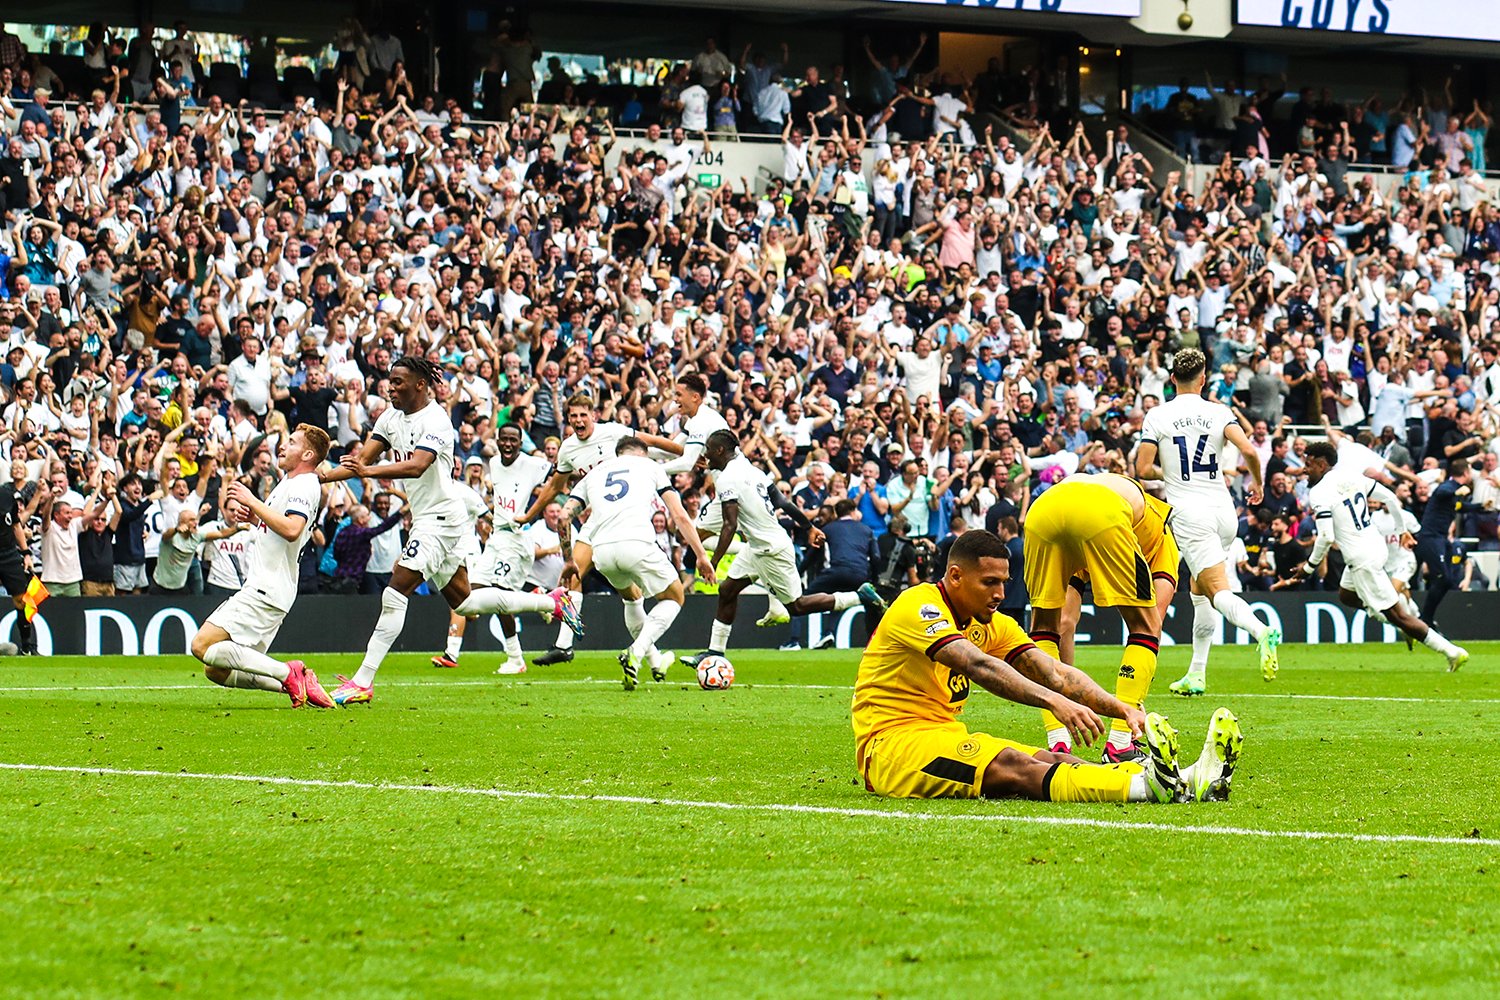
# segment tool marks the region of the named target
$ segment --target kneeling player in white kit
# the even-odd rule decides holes
[[[1207,657],[1216,628],[1215,611],[1256,639],[1263,679],[1274,680],[1279,664],[1280,630],[1259,618],[1243,599],[1229,589],[1226,568],[1228,553],[1239,528],[1234,502],[1219,472],[1218,458],[1228,440],[1243,454],[1252,479],[1246,496],[1252,507],[1261,500],[1262,472],[1258,455],[1228,406],[1202,398],[1206,377],[1206,361],[1202,352],[1191,348],[1176,353],[1172,373],[1177,396],[1147,412],[1136,457],[1136,479],[1163,479],[1166,498],[1173,508],[1168,524],[1189,569],[1194,612],[1192,661],[1187,675],[1170,685],[1171,692],[1182,695],[1204,694]]]
[[[1394,512],[1401,509],[1398,498],[1388,489],[1361,473],[1338,467],[1338,453],[1333,444],[1318,442],[1307,446],[1305,460],[1310,486],[1309,501],[1314,513],[1317,535],[1309,560],[1297,571],[1304,577],[1314,575],[1333,544],[1338,544],[1346,565],[1340,583],[1340,600],[1349,607],[1364,607],[1372,618],[1398,627],[1407,635],[1445,656],[1450,671],[1459,669],[1470,657],[1467,651],[1455,645],[1404,607],[1385,569],[1387,551],[1384,537],[1374,523],[1368,501],[1376,500]]]
[[[432,659],[436,666],[456,666],[463,633],[461,625],[467,611],[488,612],[499,614],[507,661],[494,672],[505,676],[526,672],[514,616],[516,612],[531,610],[550,618],[550,609],[562,602],[567,592],[560,589],[544,596],[524,592],[524,583],[534,561],[534,549],[516,520],[527,508],[535,491],[548,479],[552,468],[545,459],[521,454],[522,432],[518,424],[506,422],[497,431],[498,454],[489,462],[493,494],[493,526],[471,572],[471,597],[456,611],[444,657]]]
[[[793,615],[845,610],[863,604],[868,615],[884,612],[886,605],[868,581],[852,592],[804,594],[791,538],[776,516],[778,510],[785,512],[793,522],[808,530],[811,544],[819,544],[823,535],[797,506],[781,494],[770,478],[739,452],[736,434],[728,429],[712,432],[703,453],[708,468],[712,470],[717,502],[722,511],[722,528],[709,567],[719,564],[737,530],[743,534],[747,544],[729,567],[726,580],[720,585],[718,607],[707,650],[681,659],[693,667],[705,656],[725,654],[736,613],[738,596],[753,582],[761,585]]]
[[[640,667],[648,661],[648,655],[678,616],[684,604],[684,588],[675,567],[656,543],[652,516],[659,496],[683,539],[704,567],[705,578],[713,583],[714,575],[690,518],[662,466],[647,457],[647,444],[634,436],[618,441],[615,458],[596,465],[571,491],[558,528],[563,555],[571,567],[573,556],[572,519],[584,509],[591,509],[592,564],[627,601],[639,601],[643,594],[655,596],[657,603],[638,626],[629,622],[634,642],[619,656],[627,692],[637,688]],[[653,679],[664,680],[666,670],[652,664]]]
[[[330,440],[326,430],[302,423],[282,443],[276,462],[285,475],[263,503],[239,481],[228,486],[223,500],[226,518],[256,522],[257,532],[250,545],[243,587],[213,611],[192,639],[191,653],[205,664],[205,676],[221,686],[285,692],[295,708],[308,704],[325,708],[335,705],[312,671],[300,661],[280,662],[265,654],[297,595],[299,554],[311,534],[321,501],[321,489],[316,470],[329,451]]]
[[[389,377],[390,406],[383,412],[358,454],[345,454],[339,468],[320,474],[324,483],[354,478],[409,479],[408,506],[412,513],[412,530],[382,597],[380,615],[370,637],[363,662],[353,678],[342,678],[332,697],[339,706],[372,701],[375,674],[404,627],[409,597],[424,580],[440,590],[449,605],[467,617],[481,612],[462,607],[471,594],[463,553],[473,535],[473,521],[453,478],[455,435],[449,414],[434,398],[444,378],[441,369],[425,358],[408,354],[393,363]],[[571,603],[564,598],[548,603],[546,610],[577,622]],[[394,461],[378,465],[371,464],[385,451],[393,452]]]

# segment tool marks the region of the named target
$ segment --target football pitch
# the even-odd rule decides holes
[[[855,774],[848,705],[858,652],[736,652],[737,685],[727,692],[702,692],[679,665],[670,681],[623,693],[613,655],[597,654],[514,678],[491,676],[497,657],[470,653],[457,671],[434,671],[421,656],[393,656],[380,674],[373,706],[290,712],[284,697],[213,687],[186,657],[11,660],[0,666],[0,808],[7,847],[0,902],[8,942],[0,957],[0,993],[25,996],[763,996],[1020,996],[1145,988],[1157,996],[1484,996],[1500,980],[1500,643],[1488,643],[1455,675],[1430,651],[1378,645],[1283,647],[1280,680],[1263,684],[1248,647],[1215,647],[1208,697],[1185,702],[1164,693],[1188,662],[1186,647],[1165,647],[1151,705],[1179,726],[1185,763],[1196,757],[1211,710],[1223,703],[1240,715],[1247,741],[1230,802],[1192,806],[882,801],[867,795]],[[1036,714],[975,690],[964,718],[972,728],[1040,743]],[[1109,683],[1118,650],[1088,647],[1080,664]],[[307,658],[326,683],[358,664],[351,655]]]

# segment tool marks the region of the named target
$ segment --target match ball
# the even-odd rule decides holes
[[[697,666],[697,675],[700,687],[706,690],[721,690],[729,688],[734,682],[735,674],[734,667],[725,656],[711,655],[700,660]]]

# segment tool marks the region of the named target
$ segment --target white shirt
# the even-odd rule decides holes
[[[778,520],[769,497],[769,491],[774,488],[771,479],[741,454],[737,454],[714,478],[717,501],[721,504],[734,501],[738,508],[738,529],[753,551],[770,552],[790,549],[792,544],[789,536]]]
[[[1148,411],[1142,430],[1142,440],[1156,443],[1158,450],[1158,462],[1163,470],[1166,499],[1179,513],[1203,506],[1233,508],[1233,502],[1226,488],[1219,468],[1218,457],[1225,447],[1224,429],[1237,421],[1228,407],[1193,394],[1183,394]]]
[[[905,384],[908,395],[913,401],[920,396],[926,396],[930,403],[936,403],[939,395],[942,358],[937,350],[932,350],[924,360],[914,352],[908,351],[898,352],[897,359],[905,373]]]
[[[493,507],[496,530],[504,530],[502,524],[512,526],[529,507],[533,493],[551,476],[551,466],[544,458],[519,453],[510,465],[506,465],[498,454],[490,459],[489,469],[493,492]]]
[[[708,126],[708,109],[709,93],[700,85],[693,85],[680,92],[679,98],[684,105],[681,118],[683,128],[688,131],[706,131]]]
[[[576,433],[566,438],[559,447],[556,459],[556,471],[564,473],[587,473],[603,462],[615,456],[615,448],[619,440],[632,434],[631,429],[621,424],[613,422],[595,422],[593,432],[586,440],[578,437]]]
[[[249,548],[244,587],[281,611],[289,611],[295,601],[299,576],[299,556],[304,545],[311,535],[321,499],[321,488],[316,474],[308,472],[285,478],[272,491],[265,503],[275,512],[303,517],[303,524],[296,538],[290,541],[272,531],[262,523],[256,526]]]
[[[246,559],[253,536],[250,532],[241,532],[206,542],[204,548],[210,554],[206,582],[210,585],[232,590],[239,590],[244,586]],[[228,525],[222,522],[214,522],[201,526],[200,531],[207,534],[226,529]]]
[[[676,457],[666,463],[665,470],[670,474],[691,471],[699,458],[709,436],[717,430],[729,428],[721,414],[702,402],[696,414],[684,421],[682,429],[684,452],[682,456]]]
[[[270,401],[271,369],[268,357],[262,352],[252,364],[245,355],[238,356],[227,368],[230,384],[230,398],[244,400],[256,414],[266,414]]]
[[[415,523],[428,519],[461,521],[468,513],[454,486],[453,472],[455,435],[448,412],[433,401],[417,413],[408,415],[393,405],[386,408],[376,422],[372,436],[386,443],[394,461],[406,461],[418,449],[434,452],[435,459],[421,475],[408,481],[406,492]]]
[[[1321,562],[1331,544],[1337,543],[1347,566],[1363,568],[1382,568],[1387,558],[1386,539],[1374,520],[1367,501],[1373,496],[1391,506],[1398,506],[1393,494],[1364,475],[1336,466],[1309,490],[1308,499],[1314,515],[1317,537],[1309,563]]]
[[[624,541],[655,544],[655,533],[651,518],[658,508],[658,495],[672,488],[663,466],[641,455],[619,455],[596,465],[572,490],[570,496],[591,510],[588,528],[596,549]]]
[[[536,559],[526,579],[527,584],[533,584],[549,591],[558,586],[564,561],[560,553],[553,553]],[[539,520],[527,526],[524,533],[525,540],[533,546],[533,551],[552,548],[558,545],[560,540],[557,533],[543,521]]]

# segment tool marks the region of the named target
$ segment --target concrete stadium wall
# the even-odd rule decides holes
[[[127,656],[144,655],[187,655],[190,638],[219,602],[213,597],[138,597],[123,599],[51,599],[36,618],[40,651],[45,655]],[[273,651],[316,653],[361,651],[380,611],[377,597],[309,596],[299,599],[274,644]],[[1252,605],[1282,627],[1286,641],[1316,643],[1397,642],[1395,629],[1367,621],[1365,613],[1340,606],[1330,593],[1245,595]],[[1453,593],[1444,601],[1442,619],[1447,635],[1458,640],[1500,638],[1500,592]],[[413,599],[405,629],[395,651],[436,653],[442,649],[449,611],[439,596]],[[578,645],[584,650],[619,650],[629,644],[618,599],[612,595],[588,595],[584,609],[588,631]],[[806,647],[832,630],[838,649],[861,648],[867,639],[862,610],[815,615],[804,624],[801,640]],[[702,649],[716,604],[714,597],[694,595],[661,646],[683,652]],[[790,636],[789,627],[759,629],[753,624],[766,607],[761,598],[742,600],[730,648],[774,648]],[[1116,614],[1086,605],[1079,629],[1080,644],[1118,645],[1124,642],[1124,627]],[[1179,595],[1166,624],[1163,645],[1190,643],[1192,611],[1186,595]],[[489,616],[469,628],[464,650],[495,653],[502,649],[498,622]],[[528,651],[541,651],[552,644],[557,629],[527,615],[522,622],[522,643]],[[1216,642],[1246,645],[1250,640],[1244,632],[1219,633]],[[14,611],[0,618],[0,638],[13,639]]]

